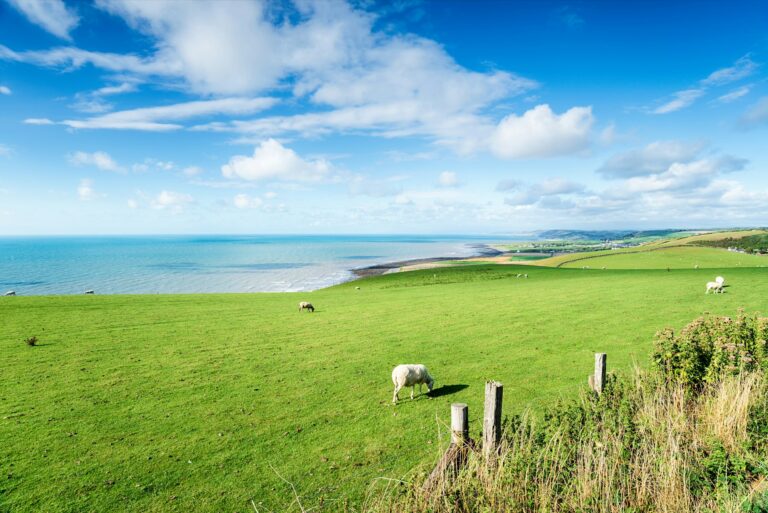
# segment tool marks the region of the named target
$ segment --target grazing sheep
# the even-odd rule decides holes
[[[715,282],[720,283],[718,284],[724,285],[725,280],[722,276],[718,276],[715,278]]]
[[[361,287],[357,286],[356,285],[355,290],[360,290],[360,288]]]
[[[430,392],[433,389],[434,381],[425,366],[420,364],[403,364],[395,367],[392,372],[392,379],[394,386],[393,403],[397,403],[399,390],[410,385],[412,388],[410,398],[414,398],[415,385],[419,384],[421,394],[422,388],[422,384],[426,384]]]
[[[517,274],[516,277],[516,278],[520,278],[522,275],[521,274]]]
[[[16,292],[12,290],[11,291],[7,291],[4,295],[5,296],[16,296]]]
[[[528,279],[526,278],[528,278],[528,274],[524,274],[523,277],[524,278]]]
[[[87,290],[83,293],[86,294],[91,294],[89,295],[95,294],[94,290]]]
[[[706,290],[705,294],[707,294],[712,290],[714,294],[715,293],[722,293],[723,291],[723,285],[717,282],[708,282],[706,285]]]
[[[697,263],[694,267],[694,269],[698,270],[699,269],[699,265]]]
[[[308,302],[303,301],[299,303],[299,312],[300,312],[305,309],[311,311],[309,312],[314,312],[315,308],[312,304]]]

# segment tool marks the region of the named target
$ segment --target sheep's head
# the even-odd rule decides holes
[[[428,374],[426,382],[428,389],[431,392],[433,390],[434,386],[434,379],[429,375]]]

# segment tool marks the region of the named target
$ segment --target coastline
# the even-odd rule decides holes
[[[444,257],[435,257],[421,258],[390,262],[352,269],[349,270],[354,276],[353,281],[357,279],[397,272],[401,272],[405,268],[412,268],[412,269],[433,267],[433,264],[439,264],[445,262],[465,260],[482,257],[497,257],[504,256],[508,253],[495,248],[490,244],[478,243],[469,245],[477,250],[476,254],[466,256]]]

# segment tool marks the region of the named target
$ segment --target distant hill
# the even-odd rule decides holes
[[[687,230],[675,229],[663,229],[661,230],[647,230],[643,231],[633,230],[600,230],[596,231],[580,230],[549,230],[536,233],[540,239],[551,240],[585,240],[590,241],[613,240],[621,240],[631,238],[656,237],[664,237],[676,233],[682,232]]]

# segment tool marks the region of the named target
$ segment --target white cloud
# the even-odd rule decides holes
[[[158,131],[167,131],[181,129],[182,125],[165,122],[204,116],[249,114],[272,107],[277,100],[270,98],[227,98],[223,99],[195,101],[155,107],[140,108],[115,112],[82,120],[65,120],[62,124],[79,129],[120,129]]]
[[[260,208],[263,204],[263,200],[257,197],[252,197],[245,194],[238,194],[233,198],[233,203],[237,208],[242,209]]]
[[[514,179],[507,179],[499,182],[494,190],[501,192],[520,189],[519,188],[523,185],[521,181]]]
[[[55,122],[49,119],[45,118],[28,118],[24,120],[24,124],[37,125],[51,125],[55,124]]]
[[[197,166],[188,166],[182,170],[182,174],[188,177],[192,177],[197,176],[203,173],[204,171],[201,167]]]
[[[11,89],[9,87],[0,85],[0,94],[5,95],[11,95],[12,93]]]
[[[743,86],[736,89],[718,97],[717,100],[722,103],[730,103],[738,99],[747,95],[751,90],[751,86],[747,85],[748,86]]]
[[[580,192],[584,190],[584,185],[565,179],[557,177],[544,180],[533,188],[534,191],[543,196],[557,195],[562,194],[568,194]]]
[[[128,207],[132,209],[136,209],[139,208],[139,204],[137,200],[133,199],[128,199],[127,202]]]
[[[79,24],[79,18],[75,12],[67,7],[62,0],[8,0],[9,3],[27,17],[29,21],[41,27],[50,33],[62,39],[71,40],[69,33]]]
[[[712,73],[706,78],[702,80],[694,87],[674,93],[672,99],[655,108],[649,109],[652,114],[666,114],[684,109],[706,94],[711,88],[718,87],[743,79],[753,74],[760,65],[751,60],[750,55],[745,55],[736,61],[733,66],[720,69]],[[719,97],[719,101],[726,102],[731,101],[748,93],[749,89],[742,88]]]
[[[694,103],[699,98],[704,95],[705,91],[702,89],[689,89],[674,93],[673,99],[659,106],[652,111],[653,114],[665,114],[677,111],[687,107]]]
[[[768,95],[758,100],[758,102],[751,106],[741,118],[740,123],[743,127],[748,128],[763,124],[768,123]]]
[[[401,193],[403,190],[401,183],[403,177],[397,176],[380,179],[370,178],[359,175],[352,178],[349,182],[349,192],[353,195],[363,195],[373,197],[380,197],[395,196]]]
[[[273,199],[277,197],[278,195],[277,193],[272,191],[269,191],[263,194],[264,198],[269,199]]]
[[[589,145],[591,128],[594,122],[591,107],[574,107],[560,115],[555,114],[548,105],[544,104],[535,107],[520,116],[512,114],[504,118],[497,126],[491,138],[491,148],[494,154],[503,158],[520,158],[547,157],[571,154],[583,150]]]
[[[90,153],[81,151],[77,151],[68,156],[70,163],[80,166],[81,165],[91,165],[96,167],[101,170],[117,172],[123,171],[123,168],[117,164],[108,153],[101,151]]]
[[[227,178],[237,178],[252,181],[272,179],[286,181],[317,181],[327,176],[331,167],[329,162],[323,159],[313,160],[305,160],[300,157],[292,150],[284,146],[274,139],[268,139],[256,147],[252,156],[234,156],[221,168],[223,176]]]
[[[689,162],[702,152],[706,145],[700,142],[686,143],[678,141],[655,141],[642,148],[628,151],[614,155],[599,168],[597,172],[608,178],[619,178],[645,175],[664,172],[675,162]]]
[[[457,173],[449,171],[441,172],[438,178],[438,184],[443,187],[455,187],[459,185],[459,181]]]
[[[87,201],[93,199],[96,195],[95,191],[93,188],[93,184],[92,180],[88,179],[82,179],[79,184],[77,190],[78,195],[79,199],[83,201]]]
[[[490,130],[494,122],[484,111],[494,103],[537,87],[536,82],[502,70],[473,71],[461,66],[436,42],[410,34],[398,35],[375,30],[376,16],[342,1],[296,2],[296,16],[278,17],[260,2],[131,2],[120,0],[101,0],[97,6],[125,19],[131,27],[145,34],[153,46],[147,57],[91,52],[71,47],[37,51],[16,52],[0,45],[0,58],[71,70],[87,64],[145,81],[156,79],[166,86],[179,87],[206,95],[240,95],[286,90],[310,109],[305,114],[261,118],[247,122],[209,123],[198,129],[229,131],[249,135],[252,141],[294,132],[304,136],[321,133],[358,131],[391,137],[423,136],[463,151],[474,151],[481,142],[474,135],[479,129]],[[84,120],[68,120],[66,124],[74,128],[130,128],[161,131],[178,129],[179,125],[144,119],[125,121],[115,114]],[[101,103],[87,106],[102,109]]]
[[[175,213],[183,211],[184,207],[194,202],[194,200],[192,196],[188,194],[164,190],[163,189],[150,203],[152,208],[160,210],[169,210]]]
[[[749,55],[745,55],[736,61],[733,66],[720,69],[712,73],[700,83],[705,86],[715,86],[727,84],[747,77],[753,74],[759,68],[758,64],[753,61]]]

